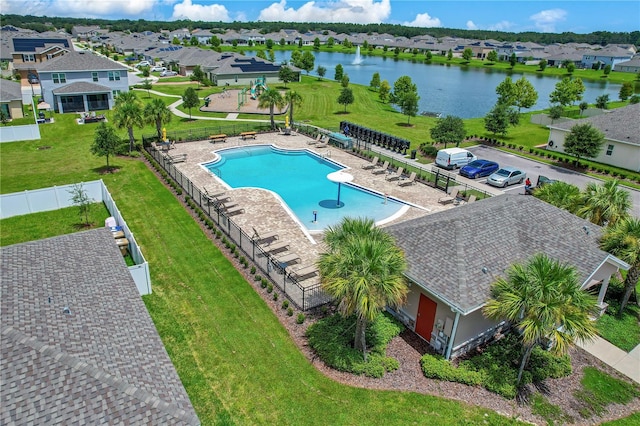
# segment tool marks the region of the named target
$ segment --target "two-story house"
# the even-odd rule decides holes
[[[41,38],[29,37],[14,37],[11,41],[13,47],[12,56],[12,61],[15,72],[19,74],[22,79],[27,79],[31,76],[37,76],[37,70],[40,64],[65,54],[72,50],[70,39],[63,37],[45,37]]]
[[[116,62],[89,52],[73,52],[49,61],[38,68],[44,101],[52,106],[54,110],[61,113],[72,112],[84,112],[111,109],[118,94],[129,90],[127,68]]]

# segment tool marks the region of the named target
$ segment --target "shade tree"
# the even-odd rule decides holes
[[[116,133],[115,129],[111,126],[104,122],[101,122],[95,131],[94,140],[90,148],[91,153],[100,157],[106,157],[106,166],[108,171],[110,171],[109,157],[117,155],[118,147],[120,143],[120,139]]]
[[[189,119],[192,120],[191,109],[198,106],[200,102],[200,100],[196,91],[193,87],[188,87],[184,92],[182,96],[183,104],[189,111]]]
[[[354,103],[355,100],[352,89],[351,89],[347,87],[343,87],[338,98],[337,102],[342,105],[344,105],[344,111],[346,112],[347,110],[347,106]]]
[[[433,140],[439,143],[444,143],[444,147],[446,148],[448,144],[455,144],[456,147],[463,141],[466,136],[466,131],[463,119],[462,118],[455,116],[448,115],[445,117],[438,118],[438,119],[434,127],[430,131],[430,135]]]
[[[601,150],[604,143],[604,136],[599,130],[588,123],[584,124],[577,124],[572,127],[569,133],[565,138],[564,145],[564,150],[567,154],[574,155],[578,162],[582,157],[595,158]]]

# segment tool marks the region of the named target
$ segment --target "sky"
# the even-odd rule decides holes
[[[640,0],[560,0],[556,1],[520,0],[487,1],[471,0],[464,1],[450,0],[430,1],[408,0],[318,0],[314,1],[270,0],[89,0],[1,0],[0,13],[25,15],[100,18],[109,19],[141,19],[163,21],[186,19],[197,21],[253,21],[380,23],[398,24],[408,26],[507,31],[517,33],[526,31],[559,33],[568,32],[583,34],[598,31],[623,32],[640,31]]]

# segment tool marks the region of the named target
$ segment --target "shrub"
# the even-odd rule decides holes
[[[306,318],[304,314],[303,313],[299,313],[297,316],[296,321],[297,324],[303,324]]]
[[[273,300],[276,301],[278,300],[278,296],[279,297],[277,292],[274,292],[273,295]]]
[[[222,231],[218,230],[217,229],[215,233],[216,235],[216,239],[220,239],[222,235]]]
[[[254,275],[256,271],[256,267],[254,266],[252,266],[250,272],[253,276]]]
[[[282,306],[281,304],[282,308],[283,309],[287,309],[289,306],[289,301],[285,299],[284,301],[283,299]]]
[[[293,308],[291,307],[290,306],[287,310],[287,315],[289,316],[293,316],[294,312]]]
[[[355,316],[344,317],[338,313],[320,320],[309,327],[306,333],[309,339],[309,343],[321,359],[333,368],[342,371],[348,371],[358,375],[363,374],[370,377],[381,377],[388,371],[393,371],[399,367],[398,361],[385,355],[387,346],[391,339],[400,333],[403,327],[399,322],[387,314],[380,314],[366,329],[366,339],[370,349],[366,363],[361,352],[353,348]]]
[[[267,286],[267,291],[268,293],[272,293],[273,291],[273,284],[269,283]]]
[[[266,278],[262,278],[261,281],[261,287],[263,288],[267,288],[268,283],[269,284],[267,279]]]
[[[236,245],[234,244],[230,244],[229,248],[232,253],[234,253],[236,250]]]
[[[469,370],[463,367],[456,367],[452,365],[450,361],[446,360],[440,355],[435,355],[425,354],[421,359],[420,363],[424,375],[429,378],[461,383],[469,385],[478,385],[482,383],[482,375],[478,372]]]
[[[261,281],[262,279],[261,275],[257,274],[254,277],[254,281]]]

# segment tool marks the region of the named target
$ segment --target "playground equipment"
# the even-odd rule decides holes
[[[242,106],[246,103],[246,94],[247,90],[248,89],[244,88],[238,92],[238,108],[237,106],[238,111],[240,110]]]
[[[255,100],[259,95],[262,91],[267,90],[268,88],[266,84],[266,78],[267,77],[263,76],[262,77],[258,77],[255,82],[251,84],[251,98]]]

